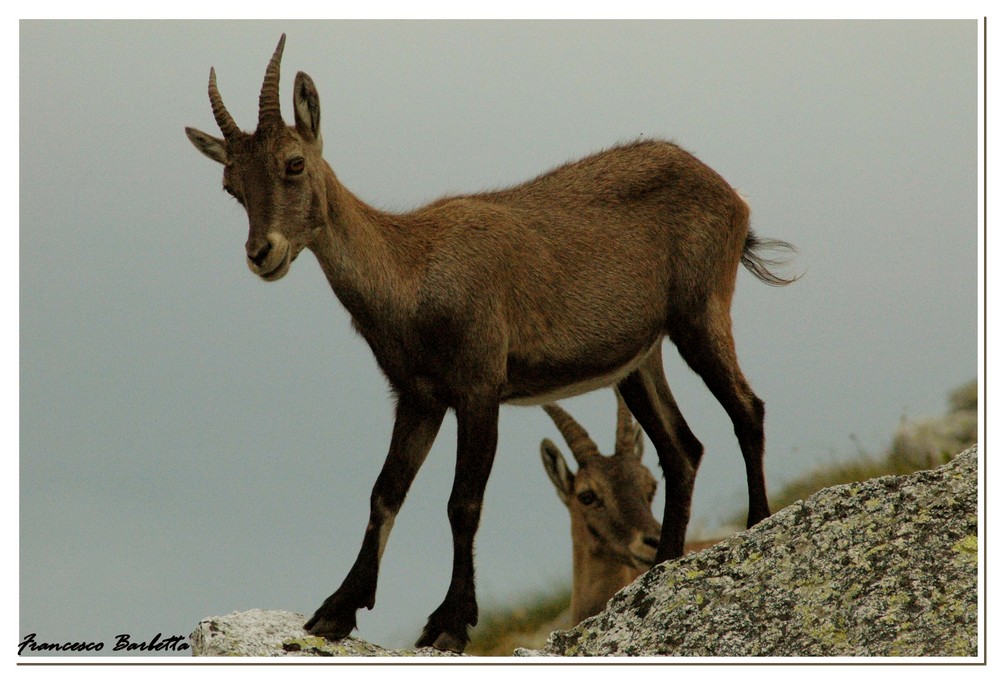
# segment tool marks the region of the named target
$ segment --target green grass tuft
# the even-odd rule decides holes
[[[479,622],[473,631],[469,645],[465,649],[466,654],[480,656],[510,656],[517,647],[539,648],[543,645],[548,634],[555,629],[568,627],[569,619],[567,614],[561,622],[560,616],[568,610],[571,594],[569,584],[550,592],[538,593],[528,596],[510,607],[495,607],[481,613]]]

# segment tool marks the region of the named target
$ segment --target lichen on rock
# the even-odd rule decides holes
[[[203,619],[190,636],[193,656],[261,657],[401,657],[432,656],[455,657],[456,654],[429,649],[387,649],[352,636],[339,641],[330,641],[324,638],[305,634],[303,628],[306,619],[304,615],[288,611],[252,609]]]
[[[704,551],[656,567],[611,599],[606,611],[568,631],[553,633],[547,646],[539,652],[519,650],[516,655],[825,656],[905,656],[938,657],[976,656],[978,652],[978,563],[977,446],[938,469],[829,488],[791,506],[754,527]]]

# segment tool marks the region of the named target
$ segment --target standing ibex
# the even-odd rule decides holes
[[[618,405],[615,453],[605,457],[583,427],[558,405],[543,406],[563,436],[578,466],[577,473],[571,472],[555,444],[546,438],[541,445],[542,462],[560,498],[570,511],[573,563],[571,602],[571,624],[575,625],[584,619],[602,611],[613,594],[629,584],[653,565],[662,527],[652,514],[651,507],[657,484],[652,474],[642,463],[642,435],[619,393],[615,390]]]
[[[661,342],[667,334],[731,416],[748,472],[750,526],[769,515],[764,483],[764,409],[738,368],[728,314],[740,261],[768,284],[789,282],[770,273],[757,250],[766,243],[750,234],[748,205],[717,173],[672,143],[649,140],[615,147],[503,191],[445,198],[407,214],[390,214],[370,207],[344,188],[323,158],[319,98],[311,77],[298,72],[293,86],[294,128],[281,118],[278,89],[283,35],[263,77],[256,132],[242,132],[222,102],[212,69],[207,90],[221,139],[188,127],[187,136],[203,154],[224,165],[223,187],[245,207],[250,223],[245,255],[250,269],[266,281],[281,279],[304,248],[312,250],[333,290],[371,348],[398,401],[389,453],[372,491],[370,517],[359,555],[340,588],[324,602],[305,626],[314,634],[343,639],[356,627],[356,609],[374,606],[379,562],[396,514],[450,407],[458,421],[456,472],[447,512],[455,541],[452,577],[444,602],[431,614],[417,645],[460,651],[478,617],[474,586],[473,547],[484,491],[495,454],[500,403],[537,404],[615,384],[654,445],[667,482],[663,527],[656,561],[681,555],[694,479],[703,448],[684,421],[666,383],[661,362]]]

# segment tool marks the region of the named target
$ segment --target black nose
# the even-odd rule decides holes
[[[253,263],[259,267],[262,265],[271,250],[271,244],[268,240],[264,240],[258,243],[248,242],[247,245],[247,256]]]

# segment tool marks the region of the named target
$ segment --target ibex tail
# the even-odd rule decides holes
[[[741,257],[741,263],[757,278],[768,285],[779,286],[787,285],[797,280],[801,276],[797,275],[787,278],[781,277],[772,272],[769,267],[781,267],[786,266],[791,255],[796,252],[795,247],[789,243],[781,240],[760,238],[750,231],[745,241]],[[785,257],[780,256],[775,258],[766,257],[762,255],[762,251],[776,251],[787,253]]]

